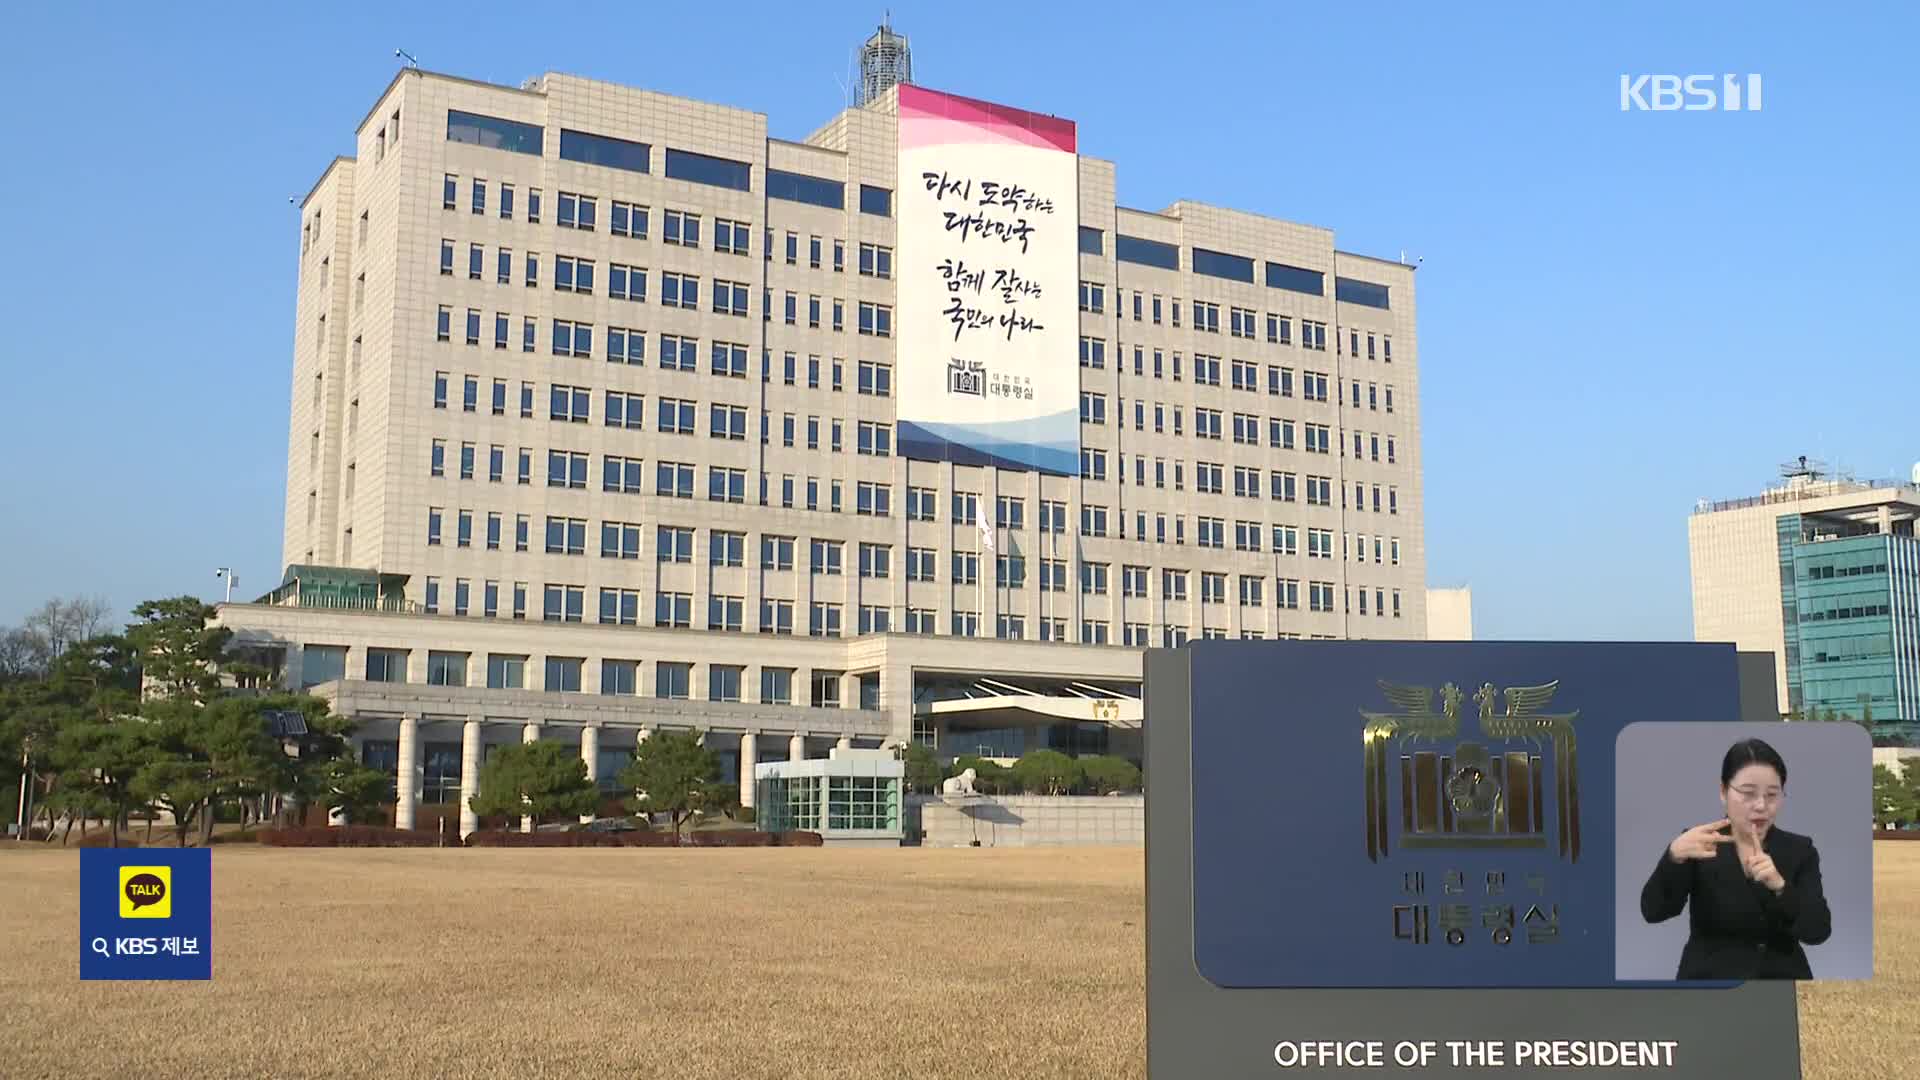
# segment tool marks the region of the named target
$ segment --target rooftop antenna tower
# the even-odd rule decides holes
[[[857,87],[855,105],[866,106],[881,98],[894,85],[912,82],[910,46],[907,37],[892,32],[889,11],[876,31],[859,50],[860,81]]]

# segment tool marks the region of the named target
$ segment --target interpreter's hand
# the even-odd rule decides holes
[[[1675,862],[1713,859],[1722,845],[1732,842],[1734,838],[1729,832],[1723,832],[1732,825],[1729,819],[1724,818],[1717,821],[1696,826],[1683,833],[1670,844],[1667,855]]]
[[[1744,831],[1743,842],[1739,845],[1742,865],[1746,877],[1758,882],[1776,894],[1785,888],[1784,878],[1778,871],[1770,855],[1765,852],[1757,833],[1749,828]]]

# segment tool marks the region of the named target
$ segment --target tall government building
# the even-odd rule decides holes
[[[700,728],[730,770],[847,747],[933,743],[940,753],[1011,757],[1038,747],[1140,758],[1142,650],[1202,638],[1424,638],[1426,631],[1414,274],[1409,265],[1337,251],[1332,231],[1191,201],[1148,212],[1116,204],[1116,164],[1080,154],[1073,122],[873,78],[849,108],[799,142],[770,136],[764,114],[554,72],[510,87],[406,68],[379,95],[355,129],[355,154],[328,162],[300,209],[282,586],[219,617],[290,686],[312,689],[360,720],[363,758],[395,773],[401,824],[423,803],[454,803],[491,746],[533,737],[576,741],[603,786],[653,728]]]
[[[1920,513],[1920,466],[1913,482],[1865,482],[1829,476],[1803,458],[1784,468],[1781,482],[1752,497],[1700,504],[1688,521],[1695,640],[1735,642],[1740,648],[1774,653],[1781,714],[1869,721],[1876,736],[1902,736],[1912,744],[1920,733],[1920,543],[1914,528]]]

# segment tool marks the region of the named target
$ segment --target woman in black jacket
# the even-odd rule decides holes
[[[1690,934],[1679,960],[1677,980],[1812,979],[1804,946],[1821,944],[1831,936],[1831,915],[1822,890],[1817,849],[1809,837],[1774,827],[1783,796],[1788,769],[1777,751],[1761,739],[1748,739],[1731,746],[1723,761],[1720,794],[1727,817],[1688,830],[1670,843],[1643,888],[1640,907],[1647,923],[1662,922],[1689,908]]]

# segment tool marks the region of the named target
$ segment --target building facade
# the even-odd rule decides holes
[[[1802,467],[1789,472],[1783,484],[1752,498],[1701,505],[1689,520],[1695,640],[1736,642],[1741,648],[1774,652],[1781,714],[1823,719],[1826,715],[1869,723],[1877,735],[1911,738],[1920,732],[1920,544],[1914,522],[1920,514],[1920,486],[1830,479]]]
[[[357,127],[355,157],[334,159],[302,205],[282,589],[221,616],[297,685],[347,689],[373,714],[375,691],[420,717],[427,686],[610,698],[872,711],[847,733],[872,743],[967,729],[959,748],[1112,748],[1074,725],[1138,722],[1139,650],[1203,637],[1421,638],[1427,632],[1413,268],[1335,250],[1331,231],[1188,201],[1151,213],[1117,205],[1113,163],[1072,157],[1071,327],[1035,377],[1078,385],[1078,475],[967,453],[908,456],[899,388],[957,360],[899,344],[927,327],[897,325],[895,309],[928,310],[905,282],[932,254],[899,245],[924,178],[900,175],[902,93],[974,116],[993,139],[1017,111],[897,86],[796,143],[769,137],[763,114],[553,73],[510,88],[404,69]],[[800,715],[768,731],[840,729]],[[933,704],[978,703],[945,719]],[[1018,113],[1034,128],[1065,122]]]

